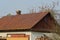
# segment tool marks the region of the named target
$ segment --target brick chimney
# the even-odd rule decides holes
[[[17,15],[21,15],[21,11],[19,10],[17,10],[16,13]]]

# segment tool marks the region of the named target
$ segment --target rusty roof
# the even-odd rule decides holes
[[[0,18],[0,30],[9,30],[22,29],[30,29],[38,22],[42,19],[44,19],[42,18],[48,14],[47,12],[41,12],[39,13],[26,14],[17,15],[7,16]]]

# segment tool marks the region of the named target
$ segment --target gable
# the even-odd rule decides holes
[[[36,31],[37,30],[43,32],[56,32],[56,27],[54,18],[49,14],[48,14],[40,21],[33,27],[32,26],[32,30]]]

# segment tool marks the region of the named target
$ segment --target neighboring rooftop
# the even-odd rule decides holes
[[[28,14],[24,14],[11,16],[6,16],[0,19],[0,30],[5,29],[6,30],[11,29],[28,29],[32,28],[33,24],[34,25],[46,15],[48,13],[43,12],[45,13],[38,13]],[[10,27],[10,28],[9,29],[9,27]],[[6,29],[6,28],[7,28],[8,29]]]
[[[18,11],[17,13],[18,15],[5,16],[1,18],[0,19],[0,31],[3,30],[30,30],[32,28],[39,22],[48,14],[51,14],[47,12],[42,12],[29,14],[18,14],[22,12]],[[46,29],[48,28],[47,27],[52,28],[54,27],[50,26],[52,27],[47,26],[45,29]],[[42,30],[44,30],[43,28]],[[47,31],[49,30],[45,30]],[[46,26],[46,25],[45,24],[45,26]],[[40,29],[39,28],[39,30],[40,30]],[[38,30],[37,29],[37,31],[38,31]]]

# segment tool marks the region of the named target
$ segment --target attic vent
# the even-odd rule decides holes
[[[16,13],[17,15],[21,15],[21,11],[19,10],[17,10]]]

